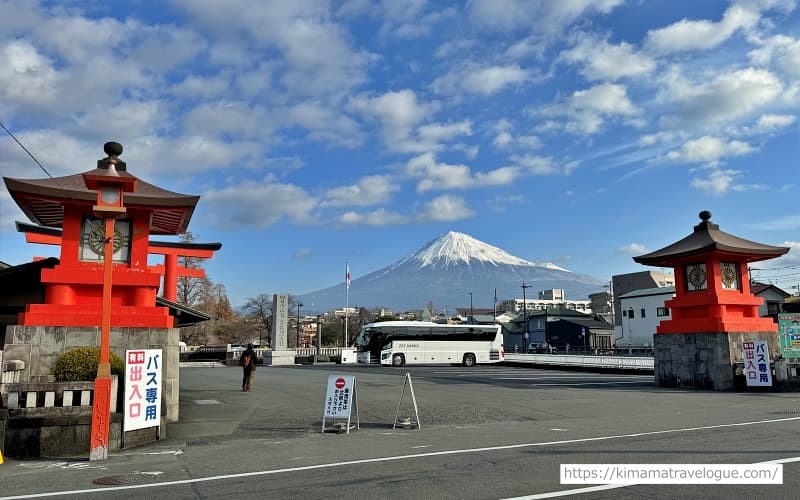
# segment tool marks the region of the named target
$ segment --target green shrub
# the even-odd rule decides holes
[[[56,360],[54,369],[54,373],[56,381],[92,381],[96,378],[99,361],[99,348],[85,347],[81,347],[63,353]],[[122,360],[112,352],[110,352],[110,362],[112,374],[118,375],[121,379],[124,375],[124,364]]]

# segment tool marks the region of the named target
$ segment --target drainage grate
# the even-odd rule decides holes
[[[128,474],[122,475],[104,477],[93,480],[93,484],[100,485],[132,485],[141,484],[147,482],[149,478],[149,476],[142,474]]]

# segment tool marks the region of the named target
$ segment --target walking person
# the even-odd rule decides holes
[[[242,366],[243,372],[242,387],[242,391],[248,392],[251,390],[255,374],[257,360],[257,356],[253,348],[253,344],[251,343],[247,345],[247,349],[243,352],[240,358],[240,366]]]

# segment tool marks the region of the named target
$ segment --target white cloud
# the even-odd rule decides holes
[[[435,155],[431,153],[426,153],[410,159],[406,164],[405,173],[411,177],[418,179],[417,188],[418,193],[435,190],[464,189],[468,188],[507,185],[513,182],[521,173],[520,169],[512,166],[502,167],[486,172],[480,172],[473,174],[469,166],[443,163],[437,161]]]
[[[45,56],[32,45],[24,41],[14,41],[7,44],[0,49],[0,96],[11,101],[19,101],[23,103],[44,105],[55,100],[62,77],[54,68],[51,60]]]
[[[577,91],[572,95],[571,102],[575,109],[595,111],[604,114],[632,115],[638,112],[637,108],[632,104],[627,95],[627,91],[625,86],[616,84],[604,83],[585,90]]]
[[[641,255],[648,252],[647,248],[642,244],[633,242],[625,246],[617,248],[617,254],[634,255]]]
[[[208,77],[196,75],[188,75],[183,80],[172,87],[173,94],[179,97],[192,98],[208,98],[220,95],[227,91],[230,85],[230,79],[225,75],[220,74]]]
[[[418,134],[422,143],[429,143],[434,145],[451,140],[456,137],[463,136],[468,136],[472,135],[472,125],[470,120],[465,120],[460,122],[437,124],[438,123],[424,125],[418,128]]]
[[[442,195],[432,200],[426,204],[423,211],[419,214],[419,218],[424,221],[453,221],[465,219],[473,216],[476,213],[468,207],[464,199],[456,196],[446,195]]]
[[[669,151],[666,156],[669,161],[691,163],[716,162],[722,158],[732,156],[740,156],[752,152],[753,148],[748,143],[736,140],[726,141],[717,137],[707,136],[688,141],[678,150]]]
[[[709,81],[688,81],[672,71],[665,79],[666,87],[661,93],[660,100],[678,105],[676,118],[694,124],[712,124],[736,119],[753,113],[775,101],[783,90],[783,84],[775,75],[764,69],[746,68],[720,74]]]
[[[777,260],[772,262],[778,266],[787,265],[796,265],[800,264],[800,242],[792,241],[784,241],[780,246],[788,247],[790,248],[789,252]]]
[[[724,194],[733,187],[733,183],[736,177],[740,176],[740,172],[735,170],[727,170],[713,169],[705,178],[699,177],[695,177],[690,181],[690,186],[711,195],[716,196]]]
[[[797,117],[793,115],[786,115],[768,114],[760,117],[757,122],[757,130],[764,132],[769,132],[788,127],[796,122]]]
[[[524,195],[506,194],[501,195],[498,195],[487,201],[487,206],[493,211],[501,213],[506,211],[509,206],[521,204],[526,202]]]
[[[773,64],[791,78],[800,78],[800,40],[784,35],[778,35],[771,38],[764,40],[755,39],[756,43],[761,44],[759,48],[752,51],[748,54],[752,62],[759,65],[765,66]]]
[[[366,213],[360,213],[353,211],[349,211],[341,215],[338,220],[339,224],[350,225],[357,225],[380,226],[402,224],[407,223],[411,221],[410,217],[400,214],[390,212],[382,208]]]
[[[332,21],[328,5],[323,3],[303,1],[283,2],[252,2],[248,0],[231,0],[221,3],[214,0],[176,0],[175,4],[183,9],[186,14],[213,33],[225,33],[229,39],[239,36],[244,38],[237,49],[252,57],[254,53],[277,51],[285,69],[279,80],[283,90],[296,98],[315,97],[338,100],[343,98],[366,79],[365,69],[375,58],[374,54],[353,47],[344,26]]]
[[[625,77],[639,76],[648,74],[654,70],[656,66],[655,61],[647,55],[637,52],[633,46],[625,42],[615,45],[609,44],[607,40],[602,40],[593,35],[581,33],[576,38],[571,48],[561,52],[560,59],[570,63],[582,65],[581,73],[589,80],[615,80]]]
[[[654,53],[663,54],[693,50],[706,50],[716,47],[728,39],[738,30],[746,30],[756,25],[760,16],[758,11],[738,4],[734,4],[726,10],[720,23],[706,20],[692,20],[684,19],[664,28],[648,31],[645,46]]]
[[[296,125],[308,131],[308,139],[351,147],[359,145],[362,139],[357,123],[353,119],[331,106],[322,101],[309,99],[292,105],[285,110],[285,125],[291,126]],[[269,131],[269,127],[263,126],[265,132]],[[256,127],[253,131],[259,131],[261,127]]]
[[[391,178],[387,176],[368,176],[359,180],[357,184],[346,186],[342,186],[331,189],[326,192],[322,206],[361,206],[372,205],[389,201],[393,193],[399,190],[399,186],[395,184]]]
[[[182,128],[185,133],[193,135],[256,138],[268,143],[275,128],[275,121],[265,108],[241,101],[207,101],[199,104],[186,112],[182,120]]]
[[[298,224],[309,224],[315,222],[313,212],[317,205],[317,200],[311,196],[301,187],[289,184],[272,183],[268,179],[265,183],[247,182],[237,185],[231,185],[218,189],[209,189],[203,195],[203,205],[198,209],[203,211],[206,219],[210,224],[220,227],[252,227],[261,228],[269,226],[284,218],[289,219]]]
[[[378,120],[381,124],[383,139],[385,144],[391,151],[400,152],[420,152],[429,149],[431,144],[420,144],[413,135],[417,126],[426,121],[438,108],[437,103],[419,103],[415,91],[404,89],[406,90],[388,92],[376,97],[363,96],[357,96],[350,101],[349,107],[354,110],[364,115]]]
[[[552,105],[539,111],[529,107],[529,113],[534,114],[540,113],[552,117],[565,117],[565,122],[550,121],[537,127],[537,131],[542,131],[562,129],[570,133],[592,135],[600,132],[606,119],[619,117],[632,118],[639,114],[640,110],[631,102],[627,95],[626,86],[618,84],[605,83],[583,90],[575,91],[565,102]]]
[[[525,0],[474,0],[468,4],[469,12],[474,23],[488,29],[504,32],[509,30],[530,28],[535,32],[541,34],[556,34],[583,16],[593,13],[607,14],[617,6],[622,4],[622,0],[586,0],[548,1],[540,2]]]
[[[531,78],[529,72],[521,68],[517,64],[502,66],[480,66],[475,63],[469,63],[462,67],[453,70],[435,79],[431,86],[435,92],[448,95],[465,93],[474,94],[490,95],[503,90],[507,87],[522,84]]]

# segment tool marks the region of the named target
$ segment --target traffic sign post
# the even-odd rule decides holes
[[[360,423],[358,413],[356,382],[355,376],[349,375],[330,375],[328,380],[322,424],[322,432],[326,432],[326,422],[328,418],[334,419],[334,424],[336,419],[347,419],[346,428],[346,432],[349,434],[351,427],[351,418],[353,406],[355,409],[355,416],[356,423],[355,428],[360,429]]]

